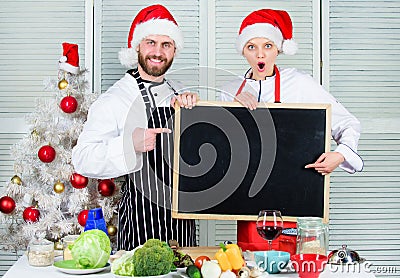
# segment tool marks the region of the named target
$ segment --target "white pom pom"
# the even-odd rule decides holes
[[[297,52],[298,48],[298,46],[296,42],[292,39],[288,40],[284,40],[282,46],[282,50],[283,54],[292,55],[293,55]]]
[[[138,54],[135,49],[131,48],[123,48],[119,53],[119,60],[121,64],[127,68],[131,68],[135,66],[137,64],[138,58]]]
[[[67,57],[66,56],[62,56],[61,58],[60,56],[59,62],[61,63],[65,63],[67,61]]]

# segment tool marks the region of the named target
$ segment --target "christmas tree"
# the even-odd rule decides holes
[[[14,173],[4,192],[0,197],[0,220],[5,228],[0,235],[0,240],[7,250],[19,250],[28,244],[34,237],[45,238],[59,244],[60,239],[65,235],[78,234],[83,231],[88,214],[88,210],[101,207],[111,241],[115,243],[116,225],[116,208],[118,199],[119,187],[118,182],[111,180],[97,180],[89,179],[75,172],[71,160],[72,149],[75,144],[85,122],[89,107],[97,97],[96,93],[88,92],[88,83],[85,79],[86,70],[79,67],[78,44],[63,43],[63,55],[60,59],[57,79],[48,78],[45,82],[45,90],[54,93],[54,98],[38,98],[34,110],[26,118],[29,129],[29,133],[20,141],[12,147],[11,151],[14,161]]]

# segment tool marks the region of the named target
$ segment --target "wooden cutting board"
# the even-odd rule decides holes
[[[187,254],[194,260],[199,256],[200,256],[204,255],[209,257],[211,259],[215,259],[214,257],[216,252],[221,248],[217,246],[210,247],[212,246],[200,246],[198,247],[185,247],[179,248],[179,252],[180,251],[186,254]]]

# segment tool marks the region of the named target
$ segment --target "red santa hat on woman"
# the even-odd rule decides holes
[[[63,50],[63,55],[59,60],[59,69],[69,72],[73,74],[78,74],[80,69],[79,68],[79,64],[78,45],[76,44],[72,44],[65,42],[63,44],[62,42]]]
[[[297,50],[297,44],[292,37],[292,22],[290,16],[286,11],[267,9],[262,9],[250,13],[243,21],[239,30],[239,35],[236,41],[236,49],[241,55],[243,52],[243,48],[250,39],[260,37],[266,38],[274,42],[280,53],[291,55],[295,54]]]
[[[177,54],[183,47],[183,35],[177,23],[169,11],[164,6],[157,4],[145,8],[140,11],[132,22],[128,38],[128,48],[122,49],[119,53],[119,59],[122,65],[128,68],[134,67],[137,63],[138,59],[138,55],[136,48],[143,39],[150,35],[165,35],[174,40]]]

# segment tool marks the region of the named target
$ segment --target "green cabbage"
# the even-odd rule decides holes
[[[133,257],[135,250],[131,250],[133,251],[128,251],[118,258],[113,261],[111,267],[111,272],[118,275],[125,276],[134,276],[134,268]]]
[[[77,265],[78,268],[90,269],[104,267],[107,263],[110,256],[111,248],[110,240],[106,233],[98,229],[94,229],[83,232],[75,241],[74,244],[70,246],[72,256]]]

